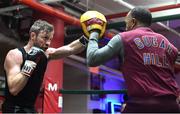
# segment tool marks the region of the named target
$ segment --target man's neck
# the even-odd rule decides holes
[[[134,29],[142,27],[148,27],[142,24],[139,24],[132,29]]]
[[[24,46],[24,48],[26,51],[27,52],[30,50],[33,45],[29,42],[28,41],[27,45]]]

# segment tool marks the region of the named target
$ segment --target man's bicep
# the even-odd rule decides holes
[[[20,72],[20,69],[22,61],[22,57],[20,55],[16,54],[13,52],[9,52],[6,57],[5,59],[4,66],[5,71],[8,77],[9,76],[15,75]]]
[[[123,45],[120,35],[117,35],[113,37],[104,48],[101,49],[103,50],[99,50],[103,52],[102,53],[104,52],[105,53],[101,55],[103,59],[104,57],[105,60],[103,61],[106,61],[110,59],[115,56],[121,56],[119,57],[123,59],[124,53],[123,49]]]
[[[116,54],[118,56],[120,56],[118,57],[122,60],[119,60],[123,62],[124,60],[124,47],[122,39],[120,35],[118,34],[112,38],[112,41],[111,39],[109,43],[113,49],[115,55]]]

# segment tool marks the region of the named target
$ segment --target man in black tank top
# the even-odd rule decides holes
[[[20,48],[13,49],[9,51],[5,59],[4,66],[6,76],[5,99],[5,100],[2,106],[2,112],[5,113],[34,113],[36,112],[34,107],[35,101],[40,90],[47,64],[48,60],[55,59],[59,59],[65,57],[66,57],[72,54],[76,54],[81,52],[85,49],[87,42],[86,38],[82,37],[65,46],[64,46],[57,48],[49,48],[54,32],[54,26],[45,21],[41,20],[38,20],[34,22],[34,23],[31,27],[29,33],[30,37],[28,42],[24,47]]]

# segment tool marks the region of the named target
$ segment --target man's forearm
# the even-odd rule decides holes
[[[85,46],[81,43],[79,39],[77,40],[76,40],[69,44],[69,46],[72,50],[71,54],[76,54],[82,52],[85,48]]]
[[[87,64],[91,66],[92,63],[93,65],[93,59],[94,59],[96,55],[95,56],[95,51],[98,50],[99,46],[98,48],[98,39],[99,33],[95,32],[91,34],[89,40],[89,42],[87,48]]]
[[[16,95],[22,90],[27,83],[27,82],[29,78],[22,73],[21,72],[19,73],[18,74],[14,76],[15,75],[11,76],[8,76],[8,85],[10,93],[15,96]]]

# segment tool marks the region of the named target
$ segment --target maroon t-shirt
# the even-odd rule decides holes
[[[173,95],[178,96],[179,94],[178,84],[176,83],[174,75],[174,69],[173,67],[177,56],[178,50],[163,36],[159,34],[154,32],[149,28],[144,27],[140,27],[136,29],[126,32],[120,33],[123,42],[125,55],[124,56],[124,63],[122,67],[122,69],[125,79],[127,86],[128,91],[128,95],[131,97],[149,97],[167,95]]]

